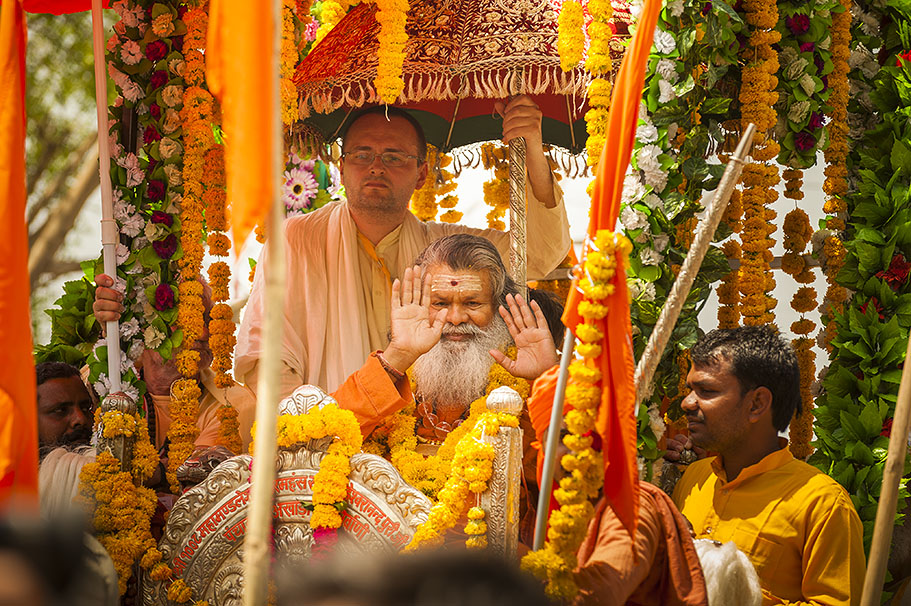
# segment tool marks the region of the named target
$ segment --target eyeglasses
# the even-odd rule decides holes
[[[362,166],[367,166],[372,164],[377,156],[379,156],[383,165],[389,168],[398,168],[404,166],[409,159],[418,159],[417,155],[410,155],[398,152],[388,152],[378,153],[367,150],[358,150],[344,153],[340,156],[352,164]]]

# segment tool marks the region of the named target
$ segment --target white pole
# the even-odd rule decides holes
[[[110,153],[108,145],[107,93],[106,66],[101,0],[92,0],[93,53],[94,59],[100,178],[100,185],[102,201],[102,216],[101,223],[104,272],[115,280],[117,275],[116,246],[119,241],[119,232],[113,216],[112,187],[110,177]],[[110,393],[121,392],[119,321],[108,321],[105,326],[108,357],[108,374],[110,381]]]
[[[283,232],[284,209],[279,186],[282,174],[283,144],[279,91],[280,83],[279,66],[282,14],[282,0],[272,0],[273,46],[270,62],[272,69],[271,89],[273,93],[271,158],[273,191],[267,225],[267,265],[264,269],[265,309],[263,336],[265,348],[260,359],[261,368],[256,411],[256,431],[250,504],[245,542],[244,571],[245,581],[244,606],[261,606],[266,605],[270,562],[270,541],[277,446],[276,432],[284,299],[286,278],[285,250]]]

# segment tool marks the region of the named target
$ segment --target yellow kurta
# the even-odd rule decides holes
[[[732,481],[727,483],[720,457],[704,459],[689,466],[674,490],[674,502],[693,526],[696,538],[708,538],[723,542],[732,541],[748,556],[756,568],[762,587],[764,605],[783,604],[846,605],[859,603],[865,568],[861,522],[846,491],[834,480],[806,463],[794,459],[786,446],[744,470]]]
[[[333,391],[362,366],[371,351],[386,348],[390,313],[391,279],[399,278],[426,246],[437,239],[456,233],[469,233],[488,238],[498,249],[508,268],[509,234],[495,230],[481,230],[453,224],[423,223],[407,212],[404,222],[375,246],[360,235],[345,203],[331,203],[315,212],[285,220],[287,278],[282,349],[283,370],[279,393],[286,395],[302,384],[314,384],[329,392]],[[527,271],[529,279],[539,279],[557,267],[569,252],[571,244],[562,194],[555,184],[556,208],[547,209],[529,193]],[[263,276],[265,266],[261,258],[238,334],[235,362],[235,378],[256,390],[259,357],[262,351],[262,320],[264,311]]]

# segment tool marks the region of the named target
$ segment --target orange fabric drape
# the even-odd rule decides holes
[[[38,463],[36,390],[30,326],[29,302],[28,249],[25,222],[26,185],[25,172],[25,82],[24,77],[26,30],[25,17],[21,0],[6,0],[0,8],[0,128],[0,263],[0,350],[0,494],[0,510],[10,505],[37,506],[37,477]]]
[[[206,75],[210,90],[221,101],[225,139],[227,196],[231,211],[232,234],[238,251],[256,224],[264,225],[275,187],[272,174],[273,118],[279,110],[273,83],[273,75],[278,69],[278,58],[273,41],[278,32],[274,31],[272,10],[264,10],[264,4],[247,0],[210,0],[208,43],[206,51]]]
[[[629,308],[630,302],[626,281],[625,267],[618,255],[618,264],[614,280],[615,292],[606,301],[609,311],[607,317],[595,323],[605,336],[600,362],[603,376],[602,400],[595,426],[602,437],[604,445],[605,479],[604,493],[618,517],[630,533],[634,534],[638,511],[636,425],[634,410],[635,403],[634,366]],[[618,217],[623,183],[633,146],[643,88],[645,71],[661,4],[661,0],[646,0],[632,43],[624,58],[614,85],[607,125],[605,145],[599,163],[594,187],[588,235],[592,240],[600,229],[614,230]],[[581,321],[577,308],[583,296],[574,283],[569,296],[563,318],[564,323],[574,330]]]

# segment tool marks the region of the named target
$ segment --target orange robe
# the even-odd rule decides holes
[[[577,554],[579,567],[574,575],[581,591],[573,603],[577,606],[589,605],[610,606],[614,605],[659,606],[695,606],[708,604],[704,577],[686,522],[669,497],[656,487],[646,482],[639,482],[640,506],[634,546],[627,531],[604,498],[600,500],[586,537]]]

